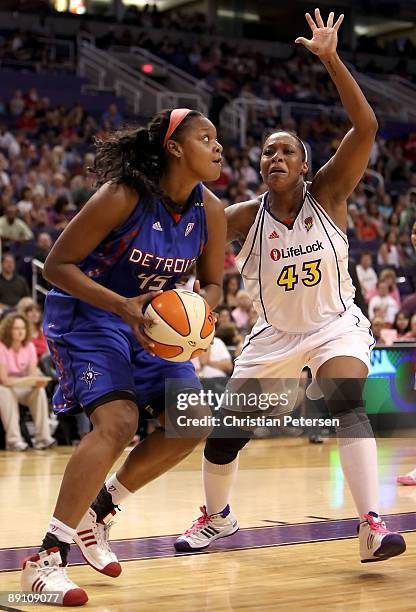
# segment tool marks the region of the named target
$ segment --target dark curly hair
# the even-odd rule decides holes
[[[163,141],[169,126],[170,116],[173,109],[168,109],[156,114],[146,127],[126,126],[112,132],[103,140],[96,139],[97,152],[94,166],[92,170],[96,175],[96,186],[99,187],[108,181],[126,184],[134,189],[145,199],[152,201],[160,195],[159,181],[165,171],[167,158],[163,145]],[[169,138],[176,140],[180,138],[192,118],[197,116],[204,117],[199,111],[191,111]]]

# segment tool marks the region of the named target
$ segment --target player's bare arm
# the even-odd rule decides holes
[[[197,277],[203,290],[204,296],[211,308],[215,308],[221,299],[222,295],[222,288],[226,233],[226,221],[223,206],[218,198],[208,189],[204,188],[204,202],[208,231],[208,240],[200,257],[198,258],[196,266],[197,272]]]
[[[377,119],[359,86],[337,54],[337,34],[343,19],[342,14],[334,24],[334,12],[329,14],[326,26],[323,21],[319,9],[315,9],[315,20],[307,13],[306,18],[312,32],[312,39],[308,40],[301,37],[295,40],[319,58],[327,70],[339,94],[343,106],[352,124],[351,128],[342,141],[336,153],[318,172],[313,181],[311,191],[317,199],[327,210],[337,224],[345,229],[346,225],[346,200],[358,184],[366,169],[378,127]]]
[[[131,326],[138,340],[147,351],[151,349],[152,344],[141,332],[140,327],[143,319],[140,306],[161,292],[150,292],[136,298],[126,298],[97,283],[81,271],[78,266],[111,231],[119,227],[129,216],[137,204],[138,195],[134,190],[126,186],[107,183],[96,192],[80,212],[75,216],[56,242],[46,260],[43,275],[49,282],[76,297],[92,305],[117,314]]]
[[[260,205],[260,199],[256,199],[239,203],[230,206],[226,208],[225,213],[227,224],[227,243],[235,241],[242,243],[244,243],[250,228],[253,224]]]

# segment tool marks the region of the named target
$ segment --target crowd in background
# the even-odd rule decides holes
[[[58,235],[93,193],[93,137],[105,138],[109,131],[120,126],[126,119],[114,103],[101,115],[92,116],[79,103],[72,108],[54,104],[33,86],[30,90],[19,89],[8,99],[0,100],[0,234],[2,245],[2,269],[0,275],[0,310],[3,318],[18,312],[34,343],[37,365],[50,373],[47,346],[41,330],[42,293],[38,296],[39,306],[31,302],[32,260],[44,261]],[[352,261],[355,265],[360,289],[377,343],[387,345],[398,339],[416,340],[416,256],[409,239],[412,225],[416,219],[416,129],[403,128],[393,131],[382,125],[373,149],[369,166],[362,180],[348,201],[348,234]],[[165,41],[152,51],[204,80],[228,100],[235,96],[259,96],[265,99],[332,102],[338,97],[316,61],[296,54],[288,61],[274,63],[260,54],[243,51],[236,53],[225,45],[208,49],[199,44],[187,45]],[[273,106],[262,113],[252,113],[246,147],[242,148],[234,142],[225,142],[223,167],[220,178],[209,186],[223,202],[224,207],[258,196],[266,190],[258,172],[262,140],[267,130],[282,128],[296,131],[308,147],[311,171],[320,167],[335,152],[349,125],[343,120],[335,119],[330,110],[309,116],[296,116],[283,121]],[[219,316],[215,341],[208,351],[194,363],[201,377],[227,376],[232,372],[233,360],[242,349],[244,337],[258,318],[249,296],[243,289],[235,264],[235,257],[240,245],[228,245],[224,263],[225,275],[223,300],[217,311]],[[17,32],[9,39],[0,40],[0,60],[11,53],[23,58],[28,49],[36,48],[41,64],[44,57],[29,34]],[[49,443],[39,438],[37,443],[40,449]],[[26,443],[19,440],[17,445],[22,450]],[[47,283],[39,278],[39,282],[47,290]]]

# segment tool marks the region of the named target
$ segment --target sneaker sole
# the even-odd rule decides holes
[[[406,544],[402,537],[395,535],[387,536],[386,539],[389,538],[387,542],[383,543],[381,547],[375,552],[373,558],[361,560],[361,563],[378,562],[383,561],[396,556],[400,555],[406,551]]]
[[[74,541],[77,545],[80,551],[82,556],[86,563],[96,571],[104,575],[115,578],[119,576],[122,572],[122,568],[120,563],[114,561],[109,563],[105,568],[101,569],[97,568],[85,555],[79,543],[74,536]],[[105,569],[111,567],[110,571],[104,571]]]
[[[234,535],[239,529],[238,523],[236,527],[232,532],[224,534],[218,534],[212,537],[211,541],[207,544],[201,547],[191,547],[188,542],[184,541],[176,542],[174,543],[174,547],[177,552],[196,552],[204,550],[210,546],[214,541]]]

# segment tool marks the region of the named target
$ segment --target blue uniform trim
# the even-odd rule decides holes
[[[270,324],[263,328],[255,334],[251,336],[250,337],[247,343],[242,348],[240,355],[241,355],[245,348],[247,348],[250,344],[252,340],[256,338],[266,330],[272,328],[272,325]]]
[[[323,222],[319,212],[316,207],[312,201],[310,201],[311,206],[314,210],[317,215],[320,222],[324,230],[331,245],[334,255],[337,270],[338,286],[338,290],[339,296],[344,312],[347,310],[345,305],[342,299],[341,292],[340,272],[339,269],[338,261],[335,248],[333,244],[326,228]]]
[[[319,210],[324,216],[328,222],[335,230],[345,243],[348,247],[348,241],[341,231],[336,225],[325,210],[319,203],[313,195],[308,191],[307,193],[312,200],[313,204],[317,206]]]
[[[269,323],[263,299],[262,290],[261,272],[262,256],[263,233],[263,229],[266,209],[263,206],[261,221],[260,236],[260,243],[259,247],[260,251],[259,264],[259,295],[264,315],[265,321]]]

